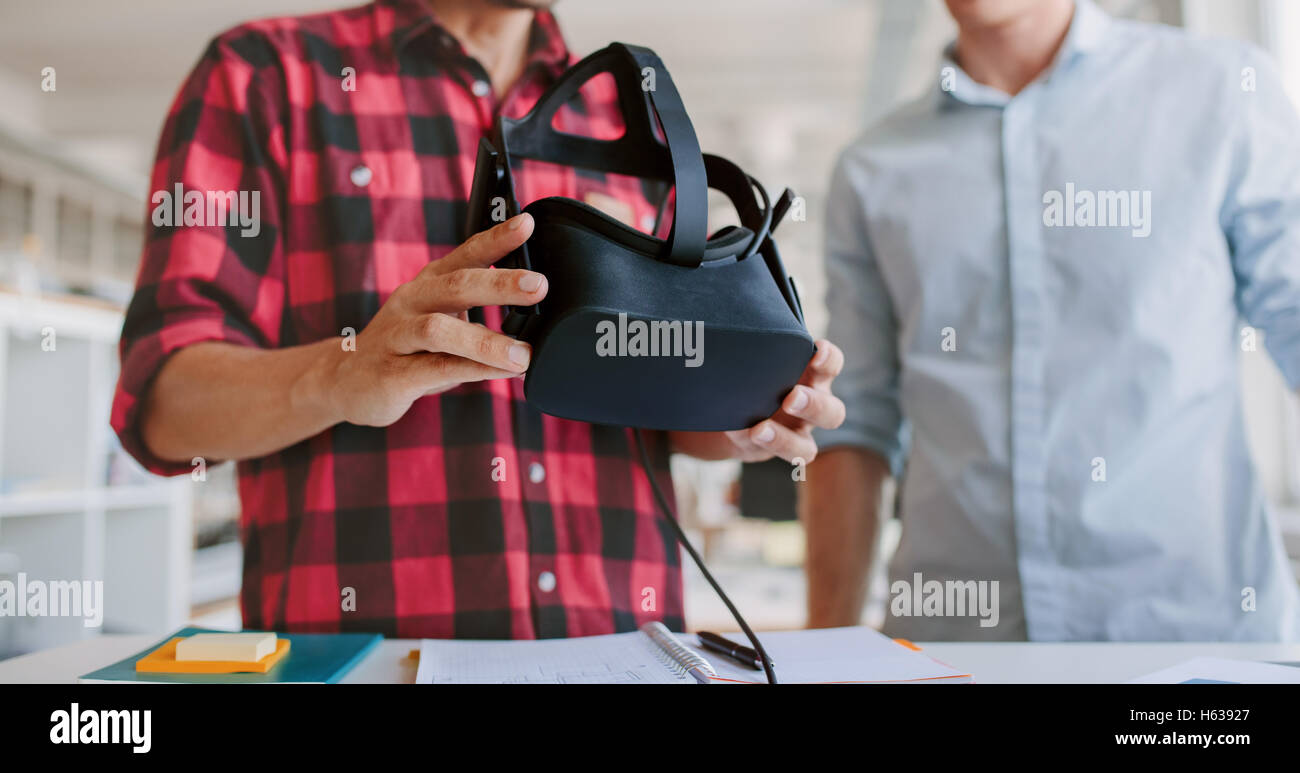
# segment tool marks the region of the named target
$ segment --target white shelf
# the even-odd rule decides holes
[[[0,494],[0,552],[15,556],[16,570],[37,581],[103,581],[103,630],[121,632],[162,630],[180,625],[189,616],[194,483],[188,476],[170,479],[126,476],[120,484],[110,485],[110,458],[120,453],[109,426],[110,403],[117,374],[117,345],[123,313],[111,304],[83,297],[26,296],[0,290],[0,476],[6,493]],[[57,645],[99,634],[75,617],[0,618],[0,644],[23,652]],[[51,352],[42,347],[46,328],[54,329],[56,345]]]
[[[39,337],[42,329],[47,326],[55,328],[58,337],[66,336],[115,345],[120,335],[124,313],[110,304],[92,299],[75,296],[27,296],[0,289],[0,326],[7,327],[17,335]]]
[[[94,507],[108,510],[134,508],[169,507],[176,498],[175,483],[186,483],[187,478],[180,481],[161,481],[157,483],[138,485],[112,486],[93,489],[28,492],[0,495],[0,518],[18,517],[85,510]]]

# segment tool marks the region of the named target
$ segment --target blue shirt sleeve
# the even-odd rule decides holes
[[[1221,221],[1232,257],[1238,309],[1248,324],[1263,332],[1263,341],[1293,390],[1300,386],[1300,120],[1282,85],[1284,80],[1265,54],[1249,57],[1256,68],[1254,92],[1243,89],[1242,99],[1245,104],[1234,127],[1232,165]]]
[[[838,162],[829,191],[826,215],[825,260],[828,288],[826,300],[829,314],[828,338],[844,351],[845,365],[831,389],[846,405],[846,421],[836,430],[818,430],[814,435],[821,449],[842,446],[864,447],[884,457],[896,477],[901,474],[904,452],[904,426],[899,402],[897,328],[893,306],[868,239],[862,187],[866,174],[849,150]]]

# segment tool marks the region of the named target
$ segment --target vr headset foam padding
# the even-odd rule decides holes
[[[498,119],[494,141],[481,141],[469,206],[469,232],[479,231],[519,212],[511,174],[511,159],[525,158],[666,182],[673,185],[673,221],[667,240],[642,233],[580,201],[561,197],[540,198],[523,209],[535,218],[535,231],[526,244],[496,265],[538,271],[549,279],[548,295],[534,307],[507,307],[502,330],[533,345],[533,357],[525,381],[525,398],[544,413],[590,422],[653,429],[707,431],[741,429],[772,415],[803,372],[814,351],[795,288],[785,272],[771,234],[794,198],[788,188],[774,207],[760,184],[729,161],[701,153],[691,124],[667,70],[649,49],[616,43],[581,60],[546,91],[526,117]],[[626,132],[616,140],[600,140],[559,132],[551,127],[555,111],[592,77],[606,71],[615,77]],[[732,201],[741,222],[707,238],[707,188],[718,189]]]

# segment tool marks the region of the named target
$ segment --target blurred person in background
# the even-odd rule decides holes
[[[845,425],[816,435],[824,453],[809,468],[800,511],[808,536],[809,625],[857,624],[881,519],[882,485],[896,475],[903,537],[890,565],[885,632],[917,640],[1289,640],[1297,637],[1297,588],[1246,446],[1237,357],[1257,333],[1293,389],[1300,384],[1300,122],[1267,55],[1245,43],[1198,40],[1174,28],[1112,19],[1088,0],[946,0],[958,28],[932,92],[883,120],[842,153],[827,206],[826,261],[831,337],[845,348],[846,368],[833,389],[848,407]],[[976,583],[994,584],[1000,608],[994,621],[953,600]],[[917,605],[942,587],[943,600]]]

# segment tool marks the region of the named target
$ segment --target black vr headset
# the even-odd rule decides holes
[[[519,212],[511,172],[511,160],[523,158],[662,181],[676,187],[671,231],[666,240],[642,233],[580,201],[561,197],[542,198],[522,209],[536,220],[531,240],[496,265],[538,271],[549,278],[548,296],[533,307],[507,307],[502,331],[532,345],[533,355],[525,383],[525,398],[546,414],[596,423],[665,430],[713,431],[746,428],[775,413],[815,353],[795,288],[785,272],[772,233],[795,198],[788,188],[774,206],[762,186],[730,161],[701,152],[689,117],[663,63],[650,49],[615,43],[578,62],[542,95],[533,109],[521,119],[499,118],[494,139],[481,141],[470,200],[468,232],[477,232]],[[556,131],[551,124],[556,111],[595,75],[607,72],[614,76],[626,130],[618,140],[599,140]],[[724,193],[735,206],[741,225],[725,227],[706,239],[708,187]]]

